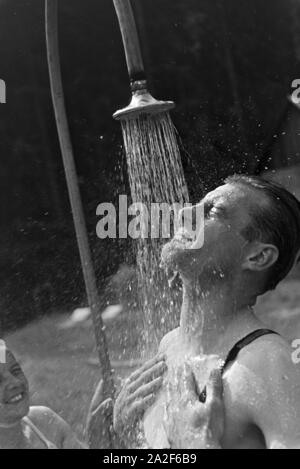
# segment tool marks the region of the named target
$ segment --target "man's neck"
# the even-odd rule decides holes
[[[250,297],[242,300],[236,291],[234,285],[220,282],[205,289],[202,289],[199,283],[194,283],[183,279],[183,300],[180,325],[180,332],[182,340],[200,353],[208,354],[217,352],[219,344],[226,351],[234,340],[239,340],[239,336],[251,331],[254,327],[259,327],[259,322],[255,317],[251,307],[255,301]]]

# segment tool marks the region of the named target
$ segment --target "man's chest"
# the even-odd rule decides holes
[[[260,429],[253,422],[253,418],[254,410],[259,407],[257,401],[256,392],[252,391],[255,387],[255,376],[253,376],[242,366],[237,361],[223,374],[223,395],[225,411],[225,430],[222,443],[222,447],[226,449],[265,449],[265,442],[264,437]]]
[[[150,410],[147,411],[144,418],[144,431],[149,447],[159,449],[170,447],[168,432],[170,417],[170,413],[175,412],[180,414],[184,414],[191,391],[200,395],[205,391],[208,380],[211,370],[219,366],[219,358],[215,356],[194,356],[190,353],[178,355],[174,354],[169,354],[167,363],[168,371],[165,377],[162,389],[158,395],[155,403]]]
[[[168,371],[164,381],[163,387],[151,409],[146,412],[144,420],[144,432],[149,447],[157,449],[171,448],[168,435],[168,421],[171,408],[174,412],[185,413],[186,397],[190,391],[191,381],[185,382],[187,378],[185,366],[188,362],[189,370],[193,372],[194,386],[199,397],[206,388],[211,371],[220,365],[220,356],[187,356],[181,359],[174,356],[169,359],[168,366]],[[251,390],[247,379],[241,370],[234,369],[236,371],[227,373],[224,382],[225,428],[222,448],[265,448],[264,437],[259,429],[249,420],[245,398],[251,402]]]

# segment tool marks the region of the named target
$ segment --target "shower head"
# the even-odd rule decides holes
[[[126,107],[122,109],[117,111],[113,116],[116,120],[125,120],[134,119],[142,115],[156,114],[170,111],[172,109],[175,107],[175,103],[171,101],[160,101],[155,99],[149,92],[147,88],[147,83],[145,80],[133,82],[131,86],[132,92],[132,98],[130,104]]]
[[[169,111],[176,106],[172,101],[158,101],[149,93],[146,78],[138,33],[130,0],[113,0],[118,18],[123,41],[128,71],[131,84],[132,99],[129,105],[125,108],[117,111],[113,116],[116,120],[127,120],[134,119],[142,115],[153,115]]]

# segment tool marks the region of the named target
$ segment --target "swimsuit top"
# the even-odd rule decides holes
[[[222,368],[222,374],[224,373],[227,366],[236,359],[240,351],[245,347],[259,338],[266,335],[274,334],[279,335],[277,332],[267,329],[259,329],[252,332],[242,339],[236,343],[227,356],[227,357]]]
[[[55,449],[56,450],[58,449],[56,445],[49,441],[45,436],[35,425],[28,417],[24,417],[23,420],[30,428],[42,442],[46,447],[46,449],[50,449],[51,450]]]
[[[252,332],[242,339],[235,344],[228,354],[226,359],[223,364],[221,369],[222,375],[225,371],[227,366],[235,360],[242,349],[259,338],[266,335],[274,334],[279,335],[277,332],[267,329],[259,329]],[[206,385],[199,397],[200,402],[205,402],[207,395],[207,390]]]

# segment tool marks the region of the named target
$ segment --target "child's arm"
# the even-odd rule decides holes
[[[62,434],[62,449],[88,449],[87,445],[80,442],[75,434],[67,422],[62,419],[58,416],[57,416],[61,430]]]

